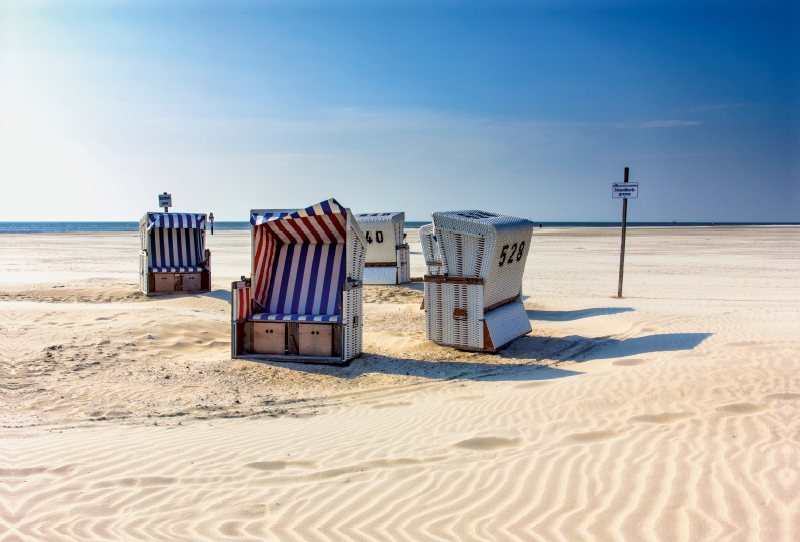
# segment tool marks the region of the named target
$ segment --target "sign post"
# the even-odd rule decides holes
[[[164,207],[164,212],[168,212],[170,207],[172,206],[171,195],[165,192],[158,196],[159,200],[159,207]]]
[[[621,246],[619,270],[618,291],[618,298],[622,298],[624,263],[626,237],[627,217],[627,208],[628,198],[638,198],[638,183],[629,183],[629,168],[625,166],[624,175],[624,183],[612,183],[612,198],[616,199],[623,198],[621,237]]]

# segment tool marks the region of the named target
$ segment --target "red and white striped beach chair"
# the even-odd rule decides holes
[[[361,354],[362,345],[363,309],[362,286],[366,249],[366,241],[350,210],[331,199],[308,208],[297,210],[251,210],[252,269],[250,278],[232,283],[232,357],[325,363],[345,363]]]
[[[211,287],[210,266],[210,251],[205,248],[206,214],[170,213],[151,212],[144,215],[140,221],[140,251],[139,278],[140,288],[146,295],[187,292],[195,293],[209,291]]]

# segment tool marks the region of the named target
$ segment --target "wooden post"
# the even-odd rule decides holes
[[[621,246],[619,270],[618,293],[618,298],[622,298],[624,264],[626,234],[627,212],[627,198],[623,198],[621,237]],[[629,179],[629,168],[625,166],[624,175],[624,182],[627,183]]]

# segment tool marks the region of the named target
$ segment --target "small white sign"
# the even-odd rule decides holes
[[[638,183],[634,182],[630,182],[626,183],[612,183],[612,198],[616,199],[619,198],[627,199],[630,198],[638,198]]]
[[[159,200],[159,207],[172,207],[172,205],[171,194],[161,194],[158,196]]]

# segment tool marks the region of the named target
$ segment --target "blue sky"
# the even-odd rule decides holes
[[[424,220],[435,210],[478,208],[546,221],[619,220],[620,202],[611,200],[610,182],[620,181],[625,165],[640,184],[641,197],[630,205],[629,220],[726,221],[799,221],[800,210],[800,10],[789,2],[492,2],[5,2],[0,5],[0,220],[133,220],[156,207],[156,194],[171,191],[176,210],[214,212],[218,220],[246,220],[249,208],[304,206],[332,196],[359,212],[405,210],[409,220]]]

